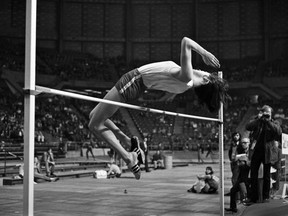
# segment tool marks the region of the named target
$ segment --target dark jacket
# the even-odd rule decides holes
[[[238,160],[239,169],[239,173],[238,180],[240,183],[245,182],[243,183],[248,184],[248,177],[250,169],[250,166],[248,165],[248,161],[244,160]],[[246,154],[248,157],[249,153],[249,149],[247,150],[246,150],[240,145],[237,149],[237,154]]]
[[[237,151],[240,145],[240,141],[238,145],[234,142],[232,142],[228,151],[228,155],[230,162],[234,162],[236,161],[235,158],[236,155],[234,155]]]
[[[282,132],[282,130],[280,125],[278,121],[274,121],[273,119],[268,121],[264,121],[262,118],[258,118],[253,120],[246,125],[246,129],[251,132],[252,143],[254,139],[257,143],[255,148],[257,152],[257,145],[264,144],[265,158],[264,164],[271,163],[272,152],[272,149],[274,145],[273,141],[277,140],[281,140],[280,139]],[[263,143],[258,143],[259,139],[260,136],[264,136],[263,139]]]
[[[271,150],[272,153],[271,158],[271,166],[275,168],[276,169],[280,170],[281,168],[281,163],[282,153],[280,148],[275,146],[276,145],[274,145]]]
[[[235,159],[235,155],[232,154],[235,153],[240,145],[241,141],[240,140],[241,140],[241,136],[240,132],[235,132],[233,133],[232,134],[232,141],[230,145],[230,147],[228,151],[228,156],[231,163],[232,161],[232,163],[236,161]],[[239,136],[239,140],[236,140],[234,138],[235,134],[236,135],[238,134]]]

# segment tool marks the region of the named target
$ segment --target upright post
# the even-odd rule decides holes
[[[224,216],[224,165],[223,152],[224,146],[223,135],[224,131],[223,116],[223,103],[221,103],[218,115],[220,123],[219,124],[219,163],[220,181],[219,187],[220,195],[220,215],[223,216]],[[222,78],[222,71],[219,71],[218,73],[218,77]]]
[[[6,177],[6,173],[7,159],[7,153],[5,149],[4,152],[4,159],[5,157],[4,161],[5,159],[4,164],[4,175],[2,176]]]
[[[285,160],[284,175],[284,179],[285,181],[283,185],[282,198],[283,199],[285,199],[287,195],[287,190],[288,184],[286,182],[286,170],[287,164],[286,164],[288,152],[288,134],[282,133],[282,154],[285,155]]]
[[[37,0],[26,0],[26,24],[25,47],[25,81],[24,88],[28,90],[24,96],[24,179],[23,202],[23,216],[34,216],[34,183],[33,179],[34,173],[34,149],[35,109],[35,95],[31,94],[31,91],[35,90],[35,64],[36,42],[36,26]]]
[[[283,185],[282,198],[283,199],[285,199],[287,196],[287,192],[286,194],[287,190],[286,175],[286,161],[287,159],[285,154],[285,161],[284,176],[284,181],[285,181]]]

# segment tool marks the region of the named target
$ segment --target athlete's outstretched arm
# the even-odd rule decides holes
[[[181,47],[181,54],[180,58],[181,68],[182,72],[187,75],[190,80],[192,80],[193,75],[192,58],[192,50],[196,52],[200,55],[201,55],[203,60],[205,64],[220,68],[220,64],[217,58],[212,54],[206,50],[201,46],[197,43],[191,39],[187,37],[182,38]]]

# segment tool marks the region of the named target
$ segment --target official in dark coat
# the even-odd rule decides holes
[[[250,200],[252,203],[256,203],[258,199],[262,200],[258,195],[257,187],[258,177],[258,171],[262,162],[263,164],[263,197],[262,196],[263,202],[269,202],[270,182],[270,174],[272,151],[273,144],[275,140],[280,140],[282,132],[279,122],[272,120],[272,109],[269,105],[264,105],[260,110],[258,116],[246,125],[246,129],[251,132],[251,140],[252,138],[251,147],[252,154],[251,159],[251,195]]]

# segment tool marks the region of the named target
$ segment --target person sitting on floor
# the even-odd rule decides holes
[[[121,169],[114,163],[109,164],[111,163],[107,164],[107,165],[109,169],[107,173],[107,178],[112,178],[117,177],[115,178],[120,178],[122,173]]]
[[[152,162],[154,165],[154,169],[161,168],[161,169],[164,168],[163,156],[162,155],[160,151],[161,150],[157,150],[155,154],[154,154],[152,158]]]
[[[60,179],[58,178],[60,177],[49,177],[41,173],[40,163],[36,152],[34,155],[34,184],[38,184],[36,182],[40,179],[50,182],[54,182]],[[23,178],[24,176],[24,164],[22,163],[15,166],[19,167],[19,172],[18,176],[14,177],[15,178]]]
[[[206,168],[205,175],[198,175],[197,177],[198,179],[187,192],[199,193],[203,193],[212,194],[217,192],[219,185],[219,179],[217,176],[213,175],[214,173],[213,168],[209,166],[207,167]]]

